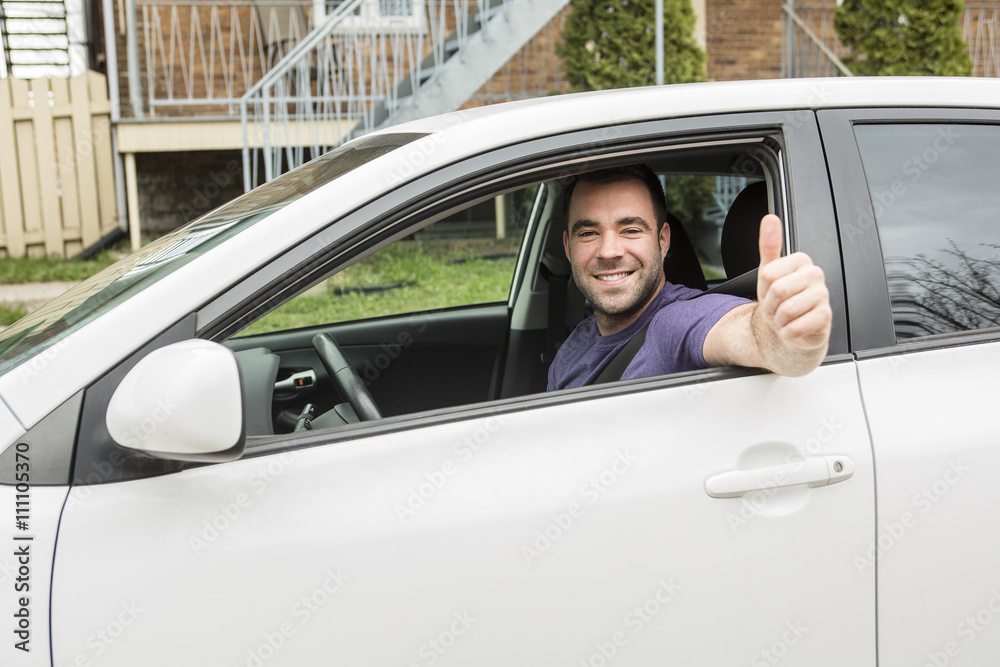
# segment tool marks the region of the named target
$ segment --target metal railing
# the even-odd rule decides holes
[[[824,13],[820,26],[827,40],[822,39],[792,6],[783,4],[785,28],[785,37],[783,41],[783,56],[782,75],[787,78],[843,76],[854,76],[828,44],[830,34],[835,41],[836,36],[832,29],[832,10],[829,23]]]
[[[341,5],[243,96],[240,113],[244,134],[244,174],[246,190],[327,151],[351,137],[369,132],[388,120],[404,98],[415,96],[420,87],[434,84],[433,76],[451,57],[461,53],[472,36],[478,33],[487,38],[491,19],[502,19],[514,0],[411,0],[407,6],[413,10],[407,22],[391,17],[365,15],[363,10],[372,0],[351,0]]]
[[[1000,77],[1000,7],[993,5],[975,5],[967,4],[963,24],[963,37],[969,47],[969,51],[973,66],[973,76]]]
[[[150,115],[185,116],[209,113],[234,114],[238,106],[240,98],[308,33],[314,8],[311,0],[270,0],[258,3],[200,0],[138,0],[137,5],[138,35],[141,39],[144,103]]]
[[[137,52],[141,52],[141,74],[134,73],[137,88],[141,88],[141,103],[133,106],[148,110],[150,116],[182,117],[235,114],[241,97],[297,45],[319,22],[341,5],[343,0],[267,0],[259,3],[242,0],[137,0],[135,25],[124,32],[135,31]],[[481,103],[543,95],[553,90],[529,83],[539,60],[545,63],[544,71],[535,75],[538,81],[555,81],[555,88],[562,89],[559,65],[544,53],[533,53],[530,59],[519,53],[514,71],[507,71],[498,84],[476,96]],[[428,19],[422,15],[427,0],[364,0],[335,32],[343,33],[366,23],[371,27],[409,29],[422,25],[426,34]],[[456,3],[438,0],[434,13],[440,19],[443,8],[454,15]],[[466,41],[468,25],[456,26],[458,43]],[[562,21],[557,20],[545,32],[559,31]],[[438,56],[443,55],[445,44],[438,44]]]

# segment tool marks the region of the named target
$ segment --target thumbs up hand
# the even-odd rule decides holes
[[[757,282],[758,307],[754,317],[754,332],[763,353],[767,358],[773,355],[796,356],[806,353],[818,364],[826,352],[832,325],[832,311],[822,269],[814,264],[809,256],[800,252],[782,257],[782,223],[776,215],[768,214],[761,220],[759,241],[760,259]],[[793,359],[784,359],[795,366]]]

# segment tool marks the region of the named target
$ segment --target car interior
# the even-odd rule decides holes
[[[361,421],[444,410],[473,403],[531,395],[546,391],[548,365],[562,340],[588,313],[588,305],[573,283],[563,248],[563,182],[556,178],[476,196],[461,211],[515,192],[521,197],[523,215],[513,227],[520,236],[519,249],[506,258],[512,274],[507,299],[341,321],[316,321],[304,326],[255,333],[249,328],[225,342],[236,354],[245,388],[248,435],[253,439],[309,429],[327,429]],[[760,218],[769,211],[782,215],[780,158],[763,140],[688,146],[640,156],[660,176],[667,188],[671,246],[664,264],[667,280],[703,290],[715,290],[754,298],[758,262],[757,237]],[[435,223],[440,229],[465,214],[454,210],[422,221],[411,230],[418,235]],[[299,294],[315,293],[330,275]],[[385,297],[373,293],[365,298],[374,301]]]

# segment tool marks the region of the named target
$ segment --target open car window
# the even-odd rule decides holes
[[[493,195],[476,192],[466,206],[455,206],[437,220],[416,222],[412,231],[335,271],[236,334],[227,344],[237,352],[257,408],[250,411],[248,434],[271,436],[304,428],[331,428],[355,422],[360,418],[335,369],[329,368],[315,339],[318,333],[332,337],[380,417],[395,417],[545,391],[548,365],[557,346],[589,312],[588,305],[569,279],[562,243],[563,221],[562,179],[557,177],[514,188],[499,182]],[[663,181],[674,234],[668,266],[688,262],[689,270],[668,278],[704,290],[757,266],[757,224],[765,212],[780,211],[780,156],[760,140],[693,145],[642,157]],[[561,279],[568,287],[564,293],[554,285]]]
[[[421,229],[328,277],[242,331],[241,336],[305,327],[487,303],[507,302],[517,257],[540,185],[536,184],[478,202]]]

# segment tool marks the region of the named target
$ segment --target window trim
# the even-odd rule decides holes
[[[898,345],[910,345],[909,341],[926,341],[928,336],[896,342],[891,303],[881,244],[877,230],[874,209],[854,132],[854,125],[919,124],[938,124],[942,123],[1000,125],[1000,110],[985,109],[905,108],[885,108],[881,109],[841,109],[821,110],[817,112],[837,214],[837,228],[842,250],[850,348],[854,352],[891,348]],[[929,347],[947,347],[963,343],[962,338],[979,335],[988,330],[971,330],[934,338]]]

